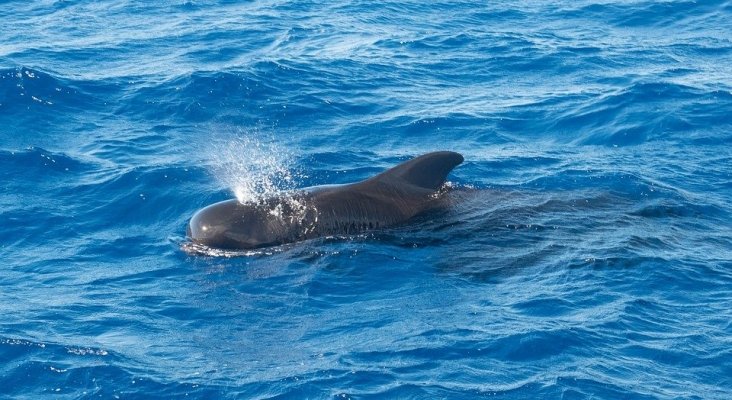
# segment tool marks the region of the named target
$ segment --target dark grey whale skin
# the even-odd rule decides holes
[[[192,241],[212,248],[242,250],[276,245],[329,235],[352,234],[396,225],[424,212],[446,206],[439,192],[451,170],[464,161],[463,156],[455,152],[442,151],[425,154],[400,164],[380,174],[360,182],[338,185],[318,186],[284,193],[258,202],[241,203],[234,199],[212,204],[196,212],[188,224],[187,232]]]

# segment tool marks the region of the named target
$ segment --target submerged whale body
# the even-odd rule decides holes
[[[462,155],[454,152],[442,151],[425,154],[405,162],[366,180],[350,184],[319,186],[288,192],[256,202],[242,203],[234,199],[213,204],[198,211],[191,219],[187,231],[189,237],[196,243],[215,248],[241,250],[277,245],[329,235],[350,234],[396,225],[426,211],[442,207],[446,204],[439,193],[449,172],[463,161]]]

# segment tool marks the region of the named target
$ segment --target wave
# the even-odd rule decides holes
[[[707,131],[711,127],[721,130],[716,138],[730,138],[723,131],[728,122],[724,112],[732,103],[732,92],[694,87],[668,82],[638,82],[620,89],[589,94],[551,97],[534,104],[517,107],[504,113],[507,118],[498,122],[502,129],[513,131],[524,131],[516,137],[539,138],[544,135],[552,136],[554,141],[581,145],[630,146],[668,140],[684,142],[697,131]]]
[[[674,26],[683,25],[687,23],[699,23],[699,19],[716,19],[723,8],[727,3],[721,0],[714,0],[702,3],[694,1],[656,2],[651,1],[629,4],[617,4],[607,3],[603,4],[593,3],[574,10],[561,11],[569,18],[586,18],[590,20],[608,20],[615,27],[631,27],[635,28],[652,27],[668,28]]]
[[[116,93],[118,89],[115,85],[101,81],[89,81],[75,80],[38,69],[20,66],[20,67],[0,69],[0,109],[9,114],[25,114],[29,111],[36,112],[40,115],[53,115],[52,109],[58,112],[68,112],[75,109],[79,110],[102,109],[107,100],[103,97]]]
[[[49,174],[84,173],[97,167],[93,162],[83,160],[64,153],[54,153],[38,147],[31,147],[24,150],[18,151],[0,150],[0,165],[4,166],[3,171],[8,177],[20,175],[24,173],[32,174],[36,173]]]
[[[114,397],[139,396],[161,398],[193,396],[210,397],[218,397],[227,392],[226,387],[199,383],[194,380],[161,381],[138,363],[114,352],[102,348],[59,344],[6,337],[0,337],[0,354],[6,362],[2,369],[0,380],[3,395],[13,397],[35,396],[98,397]],[[27,379],[28,375],[35,378],[31,380]]]

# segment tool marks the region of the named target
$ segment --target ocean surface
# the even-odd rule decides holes
[[[0,1],[0,399],[158,398],[469,399],[732,399],[732,1],[679,1],[405,1],[38,1]],[[434,150],[460,151],[466,160],[448,176],[455,200],[449,209],[424,215],[402,225],[358,235],[335,236],[240,253],[186,251],[186,223],[198,208],[236,196],[243,201],[303,187],[359,181],[415,156]]]

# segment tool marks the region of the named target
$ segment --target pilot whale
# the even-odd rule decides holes
[[[187,228],[187,233],[192,242],[219,249],[244,250],[277,245],[330,235],[352,234],[397,225],[427,211],[444,207],[446,203],[440,190],[444,185],[447,175],[464,160],[462,155],[447,150],[425,154],[405,162],[363,181],[348,184],[319,186],[287,192],[255,202],[242,203],[235,199],[223,201],[207,206],[194,214]]]

